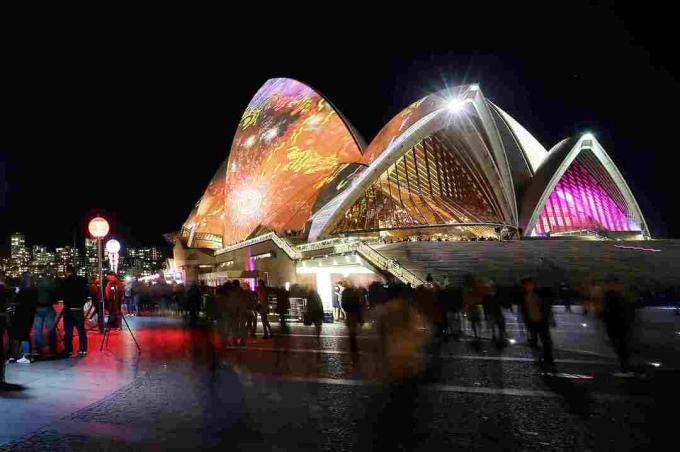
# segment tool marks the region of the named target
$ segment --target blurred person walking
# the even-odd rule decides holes
[[[266,339],[272,336],[271,328],[270,324],[268,320],[269,308],[268,295],[269,289],[266,285],[264,281],[260,279],[256,288],[256,299],[257,301],[256,310],[260,317],[263,328],[263,337]]]
[[[501,345],[505,344],[506,338],[506,327],[505,318],[503,312],[501,299],[494,280],[489,280],[486,285],[486,289],[484,295],[484,301],[486,306],[488,318],[487,320],[491,334],[492,339],[497,345]]]
[[[483,293],[476,278],[472,275],[466,275],[463,285],[463,301],[465,314],[473,332],[474,340],[480,340],[481,324],[483,313]]]
[[[235,325],[234,326],[234,336],[238,342],[238,345],[245,346],[247,345],[247,338],[248,334],[247,321],[249,314],[249,294],[242,288],[239,280],[235,279],[232,282],[232,290],[230,296],[231,301],[234,312]]]
[[[631,375],[630,368],[630,351],[635,313],[635,309],[632,302],[626,299],[624,291],[624,285],[614,278],[610,278],[606,283],[603,290],[602,308],[600,311],[600,316],[605,325],[608,337],[617,355],[620,366],[620,375],[626,376]]]
[[[56,355],[57,351],[57,345],[56,314],[53,306],[56,302],[55,281],[53,277],[49,272],[44,272],[37,282],[37,305],[34,324],[35,328],[36,352],[40,358],[44,351],[44,329],[47,329],[49,349],[49,355]]]
[[[282,332],[288,332],[288,327],[286,323],[286,316],[290,309],[290,301],[289,292],[284,288],[280,287],[276,289],[277,302],[276,305],[276,313],[279,315],[280,325]]]
[[[313,324],[315,327],[317,341],[320,338],[322,327],[324,313],[322,301],[317,291],[309,289],[306,299],[305,319],[305,324]]]
[[[130,314],[135,315],[139,315],[139,311],[141,300],[142,293],[144,290],[144,286],[143,282],[139,279],[141,275],[137,275],[137,276],[133,278],[130,289],[131,293],[131,309]]]
[[[196,281],[192,281],[187,291],[186,302],[186,319],[190,326],[195,326],[197,322],[198,317],[198,313],[200,309],[201,301],[201,291],[199,285]]]
[[[31,274],[25,271],[22,275],[21,283],[15,298],[13,314],[10,319],[10,335],[13,355],[18,363],[25,364],[31,364],[30,343],[30,335],[34,320],[35,313],[37,305],[37,290]]]
[[[84,305],[89,292],[88,287],[87,280],[77,275],[73,266],[69,265],[66,270],[66,278],[61,284],[59,291],[59,297],[64,303],[64,327],[65,333],[63,357],[70,357],[73,352],[73,330],[75,327],[78,333],[79,347],[79,356],[82,357],[86,356],[88,351],[88,343],[87,334],[84,324]]]
[[[357,333],[363,322],[362,314],[362,305],[359,291],[355,289],[351,282],[344,283],[344,289],[342,293],[342,305],[341,307],[345,314],[346,318],[346,324],[349,334],[350,349],[354,362],[358,361],[358,350]]]
[[[541,369],[546,372],[555,372],[555,365],[553,357],[553,345],[550,332],[550,327],[555,325],[552,313],[552,308],[548,300],[537,292],[533,279],[528,277],[521,280],[521,287],[520,298],[518,304],[529,336],[528,341],[533,352]],[[537,345],[540,337],[542,349]]]

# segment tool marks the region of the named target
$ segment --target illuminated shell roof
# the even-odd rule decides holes
[[[320,190],[333,175],[339,164],[361,161],[361,150],[357,140],[346,123],[329,102],[311,88],[295,80],[284,78],[269,79],[257,92],[247,107],[241,119],[233,141],[225,174],[225,186],[223,244],[229,244],[245,239],[260,226],[274,231],[301,230],[311,214],[312,208]]]

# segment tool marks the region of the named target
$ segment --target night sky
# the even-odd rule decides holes
[[[512,115],[548,148],[566,136],[591,130],[614,159],[636,195],[655,237],[680,237],[680,216],[676,208],[678,170],[674,167],[678,127],[674,111],[680,100],[677,54],[672,38],[676,29],[671,12],[655,7],[643,11],[608,3],[533,10],[500,10],[491,5],[473,9],[424,7],[428,2],[413,3],[409,8],[393,6],[379,13],[364,13],[364,8],[341,2],[331,7],[290,8],[279,12],[262,5],[252,12],[162,9],[125,11],[39,11],[3,14],[2,63],[0,67],[0,245],[15,229],[28,233],[30,242],[54,246],[72,241],[74,231],[82,235],[88,215],[99,210],[115,218],[114,232],[129,244],[162,243],[162,233],[178,230],[228,151],[237,123],[248,101],[266,79],[279,76],[293,77],[319,90],[350,120],[367,142],[403,107],[434,90],[465,82],[478,82],[485,95]]]

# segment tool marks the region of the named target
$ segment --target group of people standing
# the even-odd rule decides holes
[[[59,282],[50,273],[44,273],[36,279],[28,272],[23,273],[19,284],[14,288],[7,285],[4,280],[0,278],[0,343],[4,343],[2,332],[7,331],[10,346],[7,354],[2,349],[2,360],[24,364],[30,364],[34,358],[67,357],[73,355],[73,331],[77,330],[79,338],[79,356],[85,356],[87,352],[87,337],[83,310],[89,295],[87,282],[84,278],[77,276],[73,267],[69,266],[66,270],[66,277]],[[63,318],[64,332],[64,347],[60,353],[57,349],[57,323]],[[31,332],[35,326],[35,348],[32,353]],[[63,303],[60,313],[55,308],[59,303]],[[47,334],[47,344],[45,344],[45,330]]]

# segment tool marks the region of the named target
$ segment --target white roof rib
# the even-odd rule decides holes
[[[495,104],[492,105],[499,111],[503,118],[506,122],[519,142],[531,167],[532,171],[535,172],[547,156],[548,152],[540,142],[518,122],[502,109]]]

